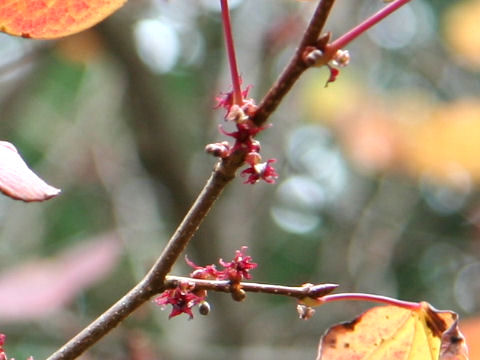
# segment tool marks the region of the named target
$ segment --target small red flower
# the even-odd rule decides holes
[[[258,141],[254,139],[255,135],[270,126],[258,127],[249,120],[242,123],[237,123],[237,131],[231,132],[226,132],[220,124],[219,131],[223,134],[227,136],[233,137],[235,139],[235,143],[231,150],[231,154],[232,153],[240,149],[244,149],[248,152],[260,152],[260,146]]]
[[[336,52],[330,61],[327,65],[330,71],[330,76],[325,85],[327,87],[330,82],[334,82],[338,76],[340,72],[340,70],[336,67],[341,67],[339,68],[345,67],[349,64],[350,60],[350,56],[348,50],[341,50],[341,49],[336,51]]]
[[[228,262],[223,261],[223,259],[220,259],[219,262],[225,269],[220,272],[218,279],[221,280],[229,280],[233,282],[239,282],[243,279],[251,279],[252,276],[250,275],[249,271],[256,268],[259,264],[252,262],[251,256],[245,255],[247,249],[246,245],[240,248],[242,249],[236,251],[236,255],[232,261]]]
[[[230,150],[228,154],[223,154],[225,157],[238,150],[242,150],[247,151],[247,155],[244,161],[251,166],[241,172],[241,176],[248,176],[247,180],[243,183],[256,184],[259,180],[263,180],[268,183],[274,183],[278,176],[278,175],[272,164],[277,161],[274,159],[270,159],[266,162],[261,163],[260,148],[260,143],[254,139],[255,135],[269,126],[262,127],[258,127],[248,119],[245,121],[236,123],[237,131],[231,132],[224,131],[222,126],[219,127],[220,132],[235,139],[235,144]]]
[[[239,150],[247,152],[247,156],[245,162],[251,166],[243,171],[240,175],[249,177],[244,183],[255,184],[260,180],[264,180],[268,183],[274,183],[278,175],[271,164],[276,160],[271,159],[261,164],[260,147],[260,142],[254,139],[257,134],[268,126],[258,126],[250,120],[257,110],[257,107],[252,99],[246,99],[250,86],[241,92],[242,100],[242,104],[235,103],[233,91],[225,94],[221,97],[217,99],[218,103],[216,107],[222,107],[227,109],[226,120],[233,121],[236,125],[236,131],[230,132],[225,131],[220,124],[219,130],[222,134],[235,138],[235,143],[231,148],[228,144],[208,144],[206,151],[224,159]]]
[[[241,174],[242,177],[248,176],[247,180],[243,183],[254,184],[258,182],[258,181],[263,180],[268,183],[275,183],[275,181],[278,177],[278,174],[275,169],[271,164],[275,163],[277,159],[270,159],[266,162],[254,164],[250,164],[250,167],[242,171]]]
[[[326,83],[325,82],[325,87],[327,87],[329,83],[334,82],[336,79],[340,72],[338,69],[328,65],[328,67],[330,71],[330,75]]]
[[[172,310],[168,317],[171,318],[184,313],[188,315],[191,320],[193,318],[193,314],[191,309],[196,305],[204,301],[206,297],[197,295],[193,292],[194,288],[191,284],[185,283],[181,283],[177,288],[165,290],[160,296],[155,299],[155,302],[159,305],[164,309],[166,305],[172,305]]]
[[[213,264],[202,267],[197,265],[186,257],[185,260],[189,266],[190,266],[195,270],[189,275],[194,278],[213,280],[230,280],[235,282],[239,282],[243,279],[250,279],[251,277],[249,270],[256,268],[257,264],[253,262],[251,256],[245,255],[245,253],[248,247],[244,246],[239,250],[236,250],[235,256],[233,260],[229,262],[226,262],[222,259],[219,260],[220,265],[225,268],[221,270],[217,270],[216,266]]]
[[[185,256],[185,260],[188,265],[194,269],[194,271],[189,275],[193,278],[210,280],[214,280],[218,278],[219,272],[214,264],[208,265],[204,267],[196,265],[193,261],[189,260],[187,256]]]
[[[226,93],[222,93],[220,96],[216,97],[217,105],[216,103],[215,109],[220,108],[225,108],[227,111],[226,117],[229,114],[231,109],[234,104],[233,97],[233,90],[231,91]],[[244,104],[246,104],[254,101],[251,99],[247,99],[248,93],[249,91],[252,87],[252,85],[248,85],[241,93],[242,95],[242,99],[244,99]]]

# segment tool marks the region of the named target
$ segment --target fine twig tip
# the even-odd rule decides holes
[[[325,284],[321,284],[312,286],[308,295],[312,297],[321,297],[326,295],[332,292],[339,287],[339,284],[326,283]]]

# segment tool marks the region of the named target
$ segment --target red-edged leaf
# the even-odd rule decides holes
[[[19,36],[42,39],[51,39],[65,36],[82,31],[96,24],[110,15],[124,4],[127,0],[0,0],[0,30],[12,35]]]
[[[35,201],[41,201],[49,199],[59,194],[60,190],[51,186],[46,183],[30,170],[17,151],[14,145],[8,142],[0,141],[0,191],[12,198],[28,202]]]

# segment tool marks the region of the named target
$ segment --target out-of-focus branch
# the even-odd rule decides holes
[[[138,56],[131,34],[131,29],[134,25],[132,19],[126,16],[119,16],[103,23],[96,28],[104,40],[108,50],[123,68],[123,72],[126,76],[127,84],[126,106],[131,128],[135,137],[138,153],[146,169],[156,182],[163,184],[168,189],[170,197],[175,200],[170,203],[172,220],[178,221],[186,211],[186,205],[191,203],[192,199],[187,180],[184,176],[186,159],[184,148],[180,143],[180,138],[170,131],[168,124],[172,115],[163,100],[168,97],[162,93],[164,89],[160,86],[162,79],[151,72]],[[175,161],[167,154],[175,154]]]

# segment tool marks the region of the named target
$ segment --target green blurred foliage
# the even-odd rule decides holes
[[[369,292],[411,300],[427,300],[435,306],[470,315],[480,312],[479,242],[480,212],[476,169],[459,162],[450,173],[432,171],[441,167],[443,159],[429,158],[431,169],[415,157],[423,147],[414,143],[419,127],[442,104],[475,98],[480,86],[478,72],[461,53],[454,51],[443,35],[457,25],[443,21],[452,3],[414,0],[396,20],[361,37],[349,47],[352,63],[341,72],[337,81],[324,88],[328,74],[320,69],[308,70],[270,121],[275,125],[260,135],[264,158],[276,157],[280,178],[276,184],[243,185],[239,178],[227,189],[186,251],[190,259],[199,264],[215,263],[220,258],[228,259],[244,244],[259,266],[253,273],[255,281],[292,285],[323,282],[339,282],[341,291]],[[0,320],[0,330],[8,335],[8,352],[18,358],[45,357],[103,311],[139,280],[152,264],[208,176],[215,161],[202,151],[206,143],[225,139],[216,128],[223,120],[223,110],[214,110],[216,95],[230,90],[219,16],[213,1],[153,1],[132,1],[116,14],[89,32],[54,42],[38,42],[0,36],[0,53],[1,109],[0,138],[15,144],[28,163],[46,180],[63,191],[59,198],[38,204],[17,203],[4,197],[0,199],[0,271],[5,273],[30,260],[47,257],[53,262],[57,253],[105,232],[116,231],[123,256],[106,278],[86,288],[79,287],[77,299],[52,313],[17,322]],[[269,359],[314,358],[319,337],[330,324],[350,319],[367,305],[351,303],[325,305],[308,323],[297,319],[294,300],[249,293],[244,303],[235,303],[225,294],[210,294],[212,313],[207,317],[167,319],[169,313],[152,304],[146,305],[85,355],[84,359]],[[255,85],[250,94],[258,101],[291,56],[316,3],[287,0],[245,0],[232,2],[235,37],[243,83]],[[382,5],[380,1],[338,2],[327,27],[336,38]],[[174,270],[180,276],[190,272],[182,260]],[[13,299],[17,294],[2,294]]]

